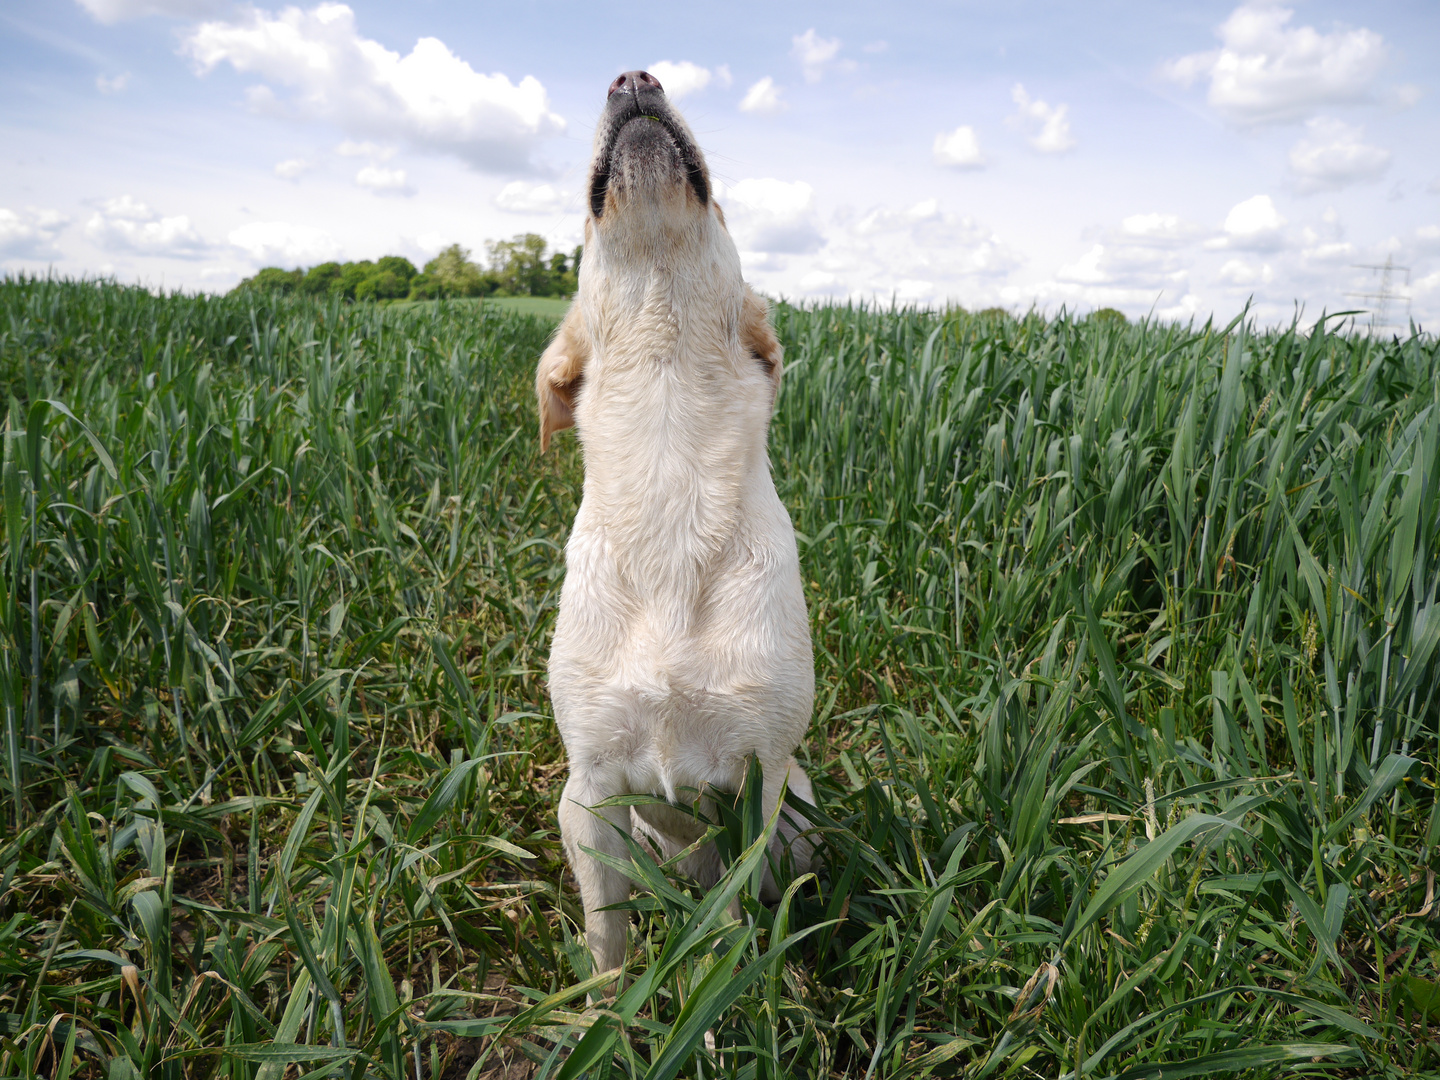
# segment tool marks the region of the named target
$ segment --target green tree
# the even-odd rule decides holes
[[[410,282],[387,269],[370,275],[357,286],[355,297],[358,300],[374,299],[379,300],[405,298],[410,290]]]
[[[419,272],[413,264],[405,257],[393,255],[388,255],[380,258],[375,265],[377,272],[394,274],[398,279],[408,284]]]
[[[331,292],[340,281],[343,275],[343,267],[339,262],[331,261],[314,266],[306,273],[301,285],[301,292],[310,295],[325,295]]]
[[[375,264],[367,260],[344,264],[339,276],[331,282],[329,291],[352,300],[359,298],[358,291],[365,281],[374,275],[376,271]]]
[[[543,237],[535,233],[519,234],[509,241],[493,241],[486,245],[491,271],[498,277],[501,294],[516,296],[542,295],[549,272],[544,260],[546,245]]]
[[[391,255],[383,257],[376,262],[374,271],[361,286],[365,293],[363,297],[358,289],[356,298],[366,298],[372,296],[377,299],[400,299],[409,295],[412,281],[418,276],[419,272],[409,260],[403,257]]]
[[[550,259],[551,283],[550,295],[563,296],[570,296],[574,294],[577,285],[580,247],[576,247],[568,262],[564,253],[557,252]]]
[[[458,244],[452,244],[441,251],[425,265],[423,273],[413,280],[410,295],[416,299],[467,297],[481,296],[495,291],[495,284],[470,259],[470,251]]]
[[[267,267],[241,282],[235,290],[295,292],[316,296],[336,296],[349,300],[433,299],[492,295],[569,297],[575,293],[582,250],[578,245],[570,254],[549,251],[542,235],[531,233],[487,244],[489,268],[482,270],[471,258],[471,251],[456,243],[445,248],[419,270],[404,256],[386,255],[377,260],[329,261],[306,270]]]
[[[504,295],[523,296],[572,296],[576,286],[580,248],[568,259],[564,252],[548,254],[545,239],[537,233],[519,234],[508,241],[497,241],[487,244],[490,271],[497,279],[500,292]]]
[[[329,293],[353,300],[405,298],[409,293],[411,282],[419,272],[405,257],[390,255],[373,262],[366,260],[342,264],[340,276],[330,282]]]
[[[304,271],[298,268],[293,270],[285,270],[278,267],[265,267],[252,276],[241,281],[231,292],[236,293],[247,291],[266,293],[278,292],[288,294],[297,290],[304,278]]]

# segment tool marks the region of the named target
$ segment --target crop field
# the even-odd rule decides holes
[[[518,296],[514,297],[490,297],[485,299],[484,303],[506,311],[542,316],[557,321],[563,317],[569,306],[569,301],[550,297],[530,296]]]
[[[0,280],[4,532],[0,560],[0,1075],[68,1080],[563,1077],[965,1077],[1420,1076],[1440,1072],[1436,761],[1440,703],[1440,350],[1432,336],[1379,340],[1322,325],[1273,329],[835,306],[776,308],[787,368],[770,440],[774,475],[796,526],[816,645],[816,713],[801,754],[815,779],[825,866],[770,907],[752,898],[767,823],[743,792],[714,826],[730,871],[708,895],[636,852],[629,981],[614,1000],[591,968],[555,822],[565,760],[550,718],[543,671],[582,466],[572,435],[540,457],[530,379],[554,318],[459,301],[388,307],[290,298],[158,296],[102,282]]]
[[[560,321],[570,306],[570,301],[551,297],[532,296],[492,297],[482,299],[465,299],[449,301],[456,311],[464,311],[467,305],[485,305],[497,311],[539,316],[552,325]],[[433,305],[436,301],[397,301],[397,306],[407,307],[417,303],[428,303]]]

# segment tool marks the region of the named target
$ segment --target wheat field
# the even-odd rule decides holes
[[[544,662],[582,470],[574,438],[539,456],[530,381],[553,318],[462,301],[386,306],[285,298],[159,295],[114,284],[21,278],[0,280],[4,532],[0,552],[0,1076],[105,1078],[854,1077],[1422,1076],[1440,1071],[1440,946],[1434,921],[1440,661],[1440,348],[1433,337],[1367,338],[1342,319],[1276,328],[854,306],[775,307],[787,365],[770,441],[776,483],[796,526],[816,645],[817,701],[805,747],[826,865],[770,907],[753,898],[769,823],[743,791],[712,826],[730,869],[708,895],[635,849],[631,977],[618,999],[599,1001],[554,817],[565,766],[545,694]]]

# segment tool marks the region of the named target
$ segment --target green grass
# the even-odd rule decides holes
[[[521,296],[517,297],[487,297],[482,300],[454,300],[445,302],[462,311],[466,305],[484,305],[501,312],[535,316],[544,320],[552,326],[563,318],[571,303],[569,299],[546,297]],[[435,305],[435,301],[401,301],[391,306],[406,308],[411,308],[418,304]]]
[[[486,299],[485,303],[505,311],[526,315],[535,315],[557,320],[561,320],[570,306],[571,300],[547,297],[491,297]]]
[[[0,568],[0,1076],[109,1077],[719,1076],[754,1077],[1423,1075],[1440,1069],[1440,946],[1431,916],[1440,804],[1435,800],[1440,564],[1440,350],[1430,337],[1385,341],[1329,333],[836,307],[777,309],[788,365],[771,438],[776,481],[796,523],[817,648],[817,714],[803,751],[815,779],[826,866],[771,909],[752,898],[767,824],[745,797],[714,826],[731,870],[707,896],[637,854],[633,979],[620,999],[599,1007],[555,825],[564,766],[543,686],[544,657],[582,471],[573,438],[538,456],[530,378],[554,319],[465,302],[383,307],[262,298],[159,297],[109,284],[7,279],[0,286],[4,533]]]

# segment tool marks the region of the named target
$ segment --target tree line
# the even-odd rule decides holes
[[[544,238],[533,232],[486,244],[487,265],[483,268],[471,259],[471,251],[457,243],[443,249],[419,270],[404,256],[388,255],[375,260],[347,262],[330,261],[308,268],[265,267],[236,286],[232,292],[255,291],[341,297],[348,300],[420,300],[465,297],[506,296],[571,297],[575,291],[582,250],[578,245],[571,253],[548,251]]]

